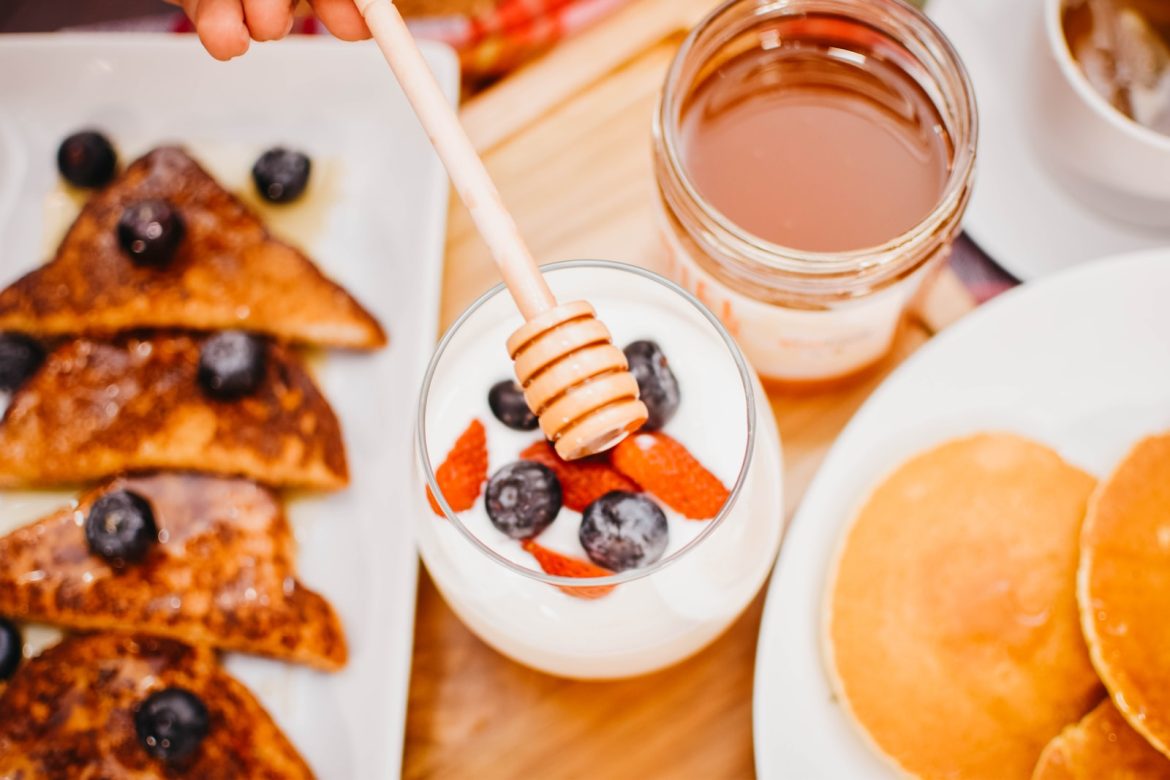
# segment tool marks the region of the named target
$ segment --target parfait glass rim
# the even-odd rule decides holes
[[[616,261],[583,259],[561,261],[542,265],[541,270],[544,275],[563,270],[590,268],[634,274],[659,285],[683,298],[712,326],[730,353],[737,368],[744,393],[746,432],[743,457],[734,483],[729,489],[729,495],[716,517],[703,521],[707,526],[685,545],[648,566],[615,573],[606,577],[578,578],[553,575],[521,565],[498,552],[465,525],[438,488],[429,453],[426,426],[428,402],[432,381],[448,347],[464,325],[489,301],[507,290],[501,282],[475,299],[448,328],[438,343],[425,372],[419,395],[415,428],[415,455],[425,478],[426,487],[446,519],[476,548],[495,562],[524,577],[558,587],[579,588],[597,588],[614,586],[649,577],[676,562],[701,545],[722,523],[737,503],[753,461],[757,422],[755,381],[747,362],[734,339],[716,315],[691,293],[672,281],[646,268]],[[423,521],[439,521],[428,509],[430,516]]]

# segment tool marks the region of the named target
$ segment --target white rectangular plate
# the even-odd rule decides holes
[[[60,193],[54,153],[63,136],[92,125],[107,131],[125,162],[165,141],[185,144],[228,187],[248,198],[250,164],[263,149],[280,143],[307,151],[316,166],[304,204],[262,209],[274,233],[299,244],[331,275],[370,308],[390,333],[390,347],[374,354],[331,353],[311,363],[318,381],[342,421],[352,477],[350,488],[335,495],[298,498],[289,507],[300,548],[300,579],[326,596],[340,613],[349,638],[350,660],[344,672],[328,675],[261,659],[231,657],[227,666],[256,693],[322,779],[377,780],[399,776],[412,643],[417,565],[406,491],[421,489],[412,481],[410,435],[418,383],[435,340],[448,189],[445,175],[398,87],[373,44],[344,44],[329,40],[296,40],[254,46],[246,57],[220,64],[204,53],[193,36],[106,35],[0,36],[0,284],[6,284],[46,259],[76,205]],[[458,63],[449,48],[425,45],[427,60],[453,102],[458,92]],[[9,495],[0,500],[0,513],[8,523],[32,506]]]

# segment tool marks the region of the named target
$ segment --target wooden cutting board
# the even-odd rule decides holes
[[[424,572],[420,581],[414,660],[403,771],[407,778],[739,778],[753,775],[751,703],[755,648],[763,598],[762,594],[720,640],[695,657],[671,669],[637,679],[608,683],[588,683],[552,678],[510,662],[475,638],[449,610]],[[543,262],[577,258],[605,258],[659,268],[650,141],[651,117],[666,70],[685,32],[713,7],[713,0],[639,0],[465,105],[463,119],[537,257]],[[932,333],[972,308],[972,300],[953,276],[944,273],[917,314],[909,319],[889,362],[849,385],[816,392],[770,392],[784,447],[786,512],[790,515],[830,445],[849,418],[890,369],[927,340]],[[451,210],[441,316],[444,330],[471,301],[499,278],[462,205]]]

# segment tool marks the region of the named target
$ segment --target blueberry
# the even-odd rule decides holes
[[[121,248],[136,264],[150,266],[164,266],[172,259],[184,235],[184,224],[178,211],[167,201],[159,199],[148,199],[131,204],[124,209],[116,227]]]
[[[23,335],[14,333],[0,334],[0,391],[11,392],[16,390],[39,368],[45,357],[44,350],[39,343]]]
[[[490,520],[497,529],[513,539],[526,539],[538,535],[554,521],[562,505],[562,488],[555,474],[545,466],[531,461],[519,461],[503,467],[491,477],[486,490],[485,503]]]
[[[644,495],[622,491],[610,491],[586,507],[579,531],[579,540],[594,563],[616,572],[647,566],[659,560],[667,547],[669,535],[666,517],[661,508]]]
[[[167,688],[149,695],[137,708],[134,714],[135,727],[140,745],[151,757],[167,762],[180,761],[194,755],[210,731],[210,715],[204,703],[193,693],[183,688]]]
[[[90,552],[106,560],[115,570],[141,561],[158,540],[158,530],[151,505],[144,497],[130,491],[120,490],[103,495],[94,502],[85,521],[85,533]]]
[[[252,169],[253,179],[260,194],[264,199],[274,203],[285,203],[297,199],[306,188],[311,170],[311,161],[305,154],[280,147],[276,147],[265,152],[259,157]]]
[[[667,360],[658,344],[648,340],[640,340],[627,345],[624,350],[630,369],[638,384],[641,397],[649,412],[649,418],[643,429],[648,431],[659,430],[667,424],[677,411],[680,401],[680,392],[677,380],[670,368]]]
[[[57,165],[62,176],[73,185],[84,188],[91,188],[103,186],[113,178],[117,161],[115,150],[109,140],[99,132],[88,130],[69,135],[59,146],[57,157]]]
[[[526,401],[522,390],[516,382],[509,380],[504,380],[494,385],[489,392],[488,401],[492,412],[495,417],[508,427],[515,430],[528,431],[535,430],[539,424],[536,415],[532,413]]]
[[[0,681],[8,680],[14,675],[23,658],[23,641],[19,629],[11,622],[4,618],[0,618]]]
[[[208,339],[202,346],[198,371],[198,380],[205,393],[218,400],[234,400],[254,393],[263,380],[267,363],[265,343],[262,339],[242,331],[224,331]]]

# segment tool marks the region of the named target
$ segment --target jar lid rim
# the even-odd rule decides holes
[[[866,268],[894,265],[907,247],[919,243],[946,224],[954,209],[966,203],[974,167],[979,126],[973,85],[959,55],[945,35],[924,13],[899,0],[864,0],[869,10],[876,4],[885,5],[902,20],[913,25],[935,59],[954,72],[955,109],[959,125],[966,128],[966,143],[956,143],[947,181],[937,202],[929,214],[913,227],[881,244],[849,250],[827,252],[802,250],[769,241],[741,227],[703,197],[687,172],[679,147],[679,119],[677,87],[682,83],[683,69],[701,37],[738,6],[749,4],[759,19],[774,19],[778,14],[807,13],[807,9],[798,11],[792,8],[819,0],[791,0],[762,4],[757,0],[727,0],[714,9],[692,29],[681,45],[668,71],[654,120],[654,135],[663,148],[671,178],[709,221],[719,238],[764,265],[780,270],[804,275],[831,276]],[[833,5],[861,5],[861,0],[833,0]]]

